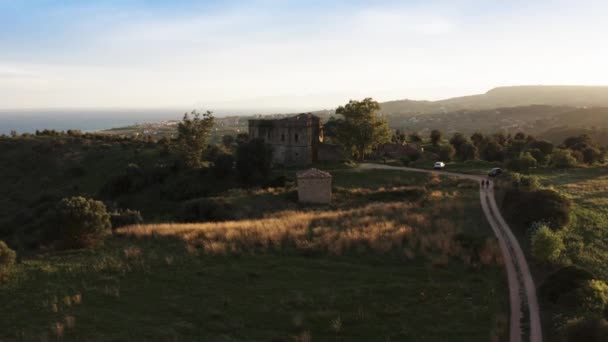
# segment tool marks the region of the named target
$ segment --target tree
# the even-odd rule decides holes
[[[528,171],[532,167],[536,167],[537,163],[536,159],[528,152],[525,152],[516,157],[509,160],[507,164],[507,167],[512,170],[519,171]]]
[[[262,139],[255,139],[238,146],[237,153],[237,159],[236,166],[239,177],[244,184],[254,184],[264,182],[267,180],[270,174],[272,163],[272,147],[264,142]]]
[[[459,150],[461,146],[462,145],[467,142],[467,140],[462,133],[455,133],[454,134],[450,140],[450,144],[454,147],[456,151],[460,151]]]
[[[105,206],[102,202],[82,197],[63,198],[57,205],[55,213],[55,224],[60,237],[63,242],[65,247],[88,247],[93,246],[99,243],[105,235],[111,232],[111,225],[110,216],[107,211]]]
[[[557,168],[569,168],[577,166],[577,159],[572,156],[571,151],[563,149],[557,149],[552,153],[551,158],[550,165]]]
[[[243,144],[248,142],[249,140],[249,134],[245,132],[241,133],[238,133],[236,137],[236,141],[238,145]]]
[[[451,145],[445,145],[440,147],[439,156],[442,161],[446,161],[447,162],[451,161],[454,157],[456,151],[455,150]]]
[[[531,252],[533,257],[539,261],[545,263],[553,263],[557,262],[562,252],[565,248],[563,241],[559,234],[559,233],[553,231],[545,225],[543,225],[534,232],[531,239]]]
[[[352,100],[347,104],[336,109],[336,114],[342,115],[344,118],[340,123],[338,127],[338,139],[349,151],[353,152],[357,159],[362,160],[366,154],[379,145],[385,143],[390,142],[391,134],[387,121],[377,115],[380,108],[380,104],[369,97],[361,101]]]
[[[480,148],[481,143],[484,141],[484,137],[482,133],[478,132],[474,132],[476,133],[472,134],[470,139],[476,147]]]
[[[591,165],[597,162],[601,159],[602,153],[600,150],[594,147],[587,147],[582,151],[583,157],[583,161],[587,164]]]
[[[436,129],[431,131],[430,136],[431,142],[433,146],[438,146],[440,142],[442,137],[442,133],[438,130],[437,131]]]
[[[584,134],[577,136],[573,137],[569,137],[564,140],[563,146],[568,149],[575,150],[582,150],[587,147],[590,146],[594,146],[593,140],[590,136],[586,134]]]
[[[330,116],[330,117],[327,122],[323,125],[323,135],[324,141],[332,142],[336,140],[338,135],[338,127],[340,123],[341,120],[337,120],[334,116]]]
[[[504,153],[503,146],[496,141],[492,140],[483,146],[481,150],[481,159],[488,161],[504,161]]]
[[[231,173],[234,166],[234,157],[230,154],[221,154],[216,157],[213,163],[212,171],[217,178],[224,178]]]
[[[407,139],[405,133],[398,129],[397,129],[393,135],[392,140],[392,142],[400,145],[404,145],[405,144]]]
[[[529,147],[533,149],[534,148],[539,149],[545,156],[545,158],[553,152],[554,146],[553,144],[547,141],[543,140],[535,140],[529,144]]]
[[[181,121],[178,125],[178,141],[179,145],[185,165],[190,168],[200,167],[201,157],[206,145],[206,142],[214,123],[212,112],[208,111],[202,115],[196,111],[192,111],[190,114],[186,113]]]
[[[235,137],[232,135],[227,134],[222,136],[222,144],[227,147],[229,147],[233,145],[235,141]]]
[[[469,160],[473,160],[477,159],[478,155],[478,151],[476,146],[469,142],[464,142],[466,143],[461,144],[457,150],[456,150],[459,157],[461,159],[465,161]]]
[[[415,132],[409,134],[408,138],[410,142],[415,143],[423,142],[422,141],[422,139],[419,133]]]

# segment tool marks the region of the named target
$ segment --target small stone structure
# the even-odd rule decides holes
[[[328,204],[331,202],[332,190],[332,177],[330,173],[313,168],[303,171],[297,172],[297,184],[299,201],[303,203]]]

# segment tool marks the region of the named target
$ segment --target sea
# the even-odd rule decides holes
[[[168,120],[180,120],[187,111],[178,109],[165,109],[109,110],[92,110],[88,109],[80,110],[54,110],[0,110],[0,135],[4,134],[7,135],[14,130],[18,133],[33,133],[37,130],[51,129],[56,130],[66,130],[71,129],[89,132],[133,125],[138,123],[163,121]]]

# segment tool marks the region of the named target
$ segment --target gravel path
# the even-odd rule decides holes
[[[522,326],[522,320],[527,316],[530,320],[523,323],[529,326],[529,342],[542,342],[542,334],[538,303],[536,293],[536,288],[523,252],[516,238],[500,213],[496,203],[493,188],[493,181],[489,187],[480,187],[480,199],[483,211],[498,240],[502,253],[508,280],[510,305],[510,342],[521,342],[523,333]],[[359,169],[379,169],[400,170],[414,172],[433,173],[474,180],[480,182],[488,177],[483,176],[403,167],[364,163],[360,165]]]

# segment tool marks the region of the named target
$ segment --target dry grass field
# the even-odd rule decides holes
[[[476,184],[464,181],[391,171],[362,171],[334,170],[334,203],[330,206],[302,206],[295,201],[292,186],[270,190],[228,191],[222,199],[238,203],[239,219],[216,222],[181,224],[153,224],[121,228],[99,248],[91,250],[51,251],[20,262],[5,284],[0,285],[0,340],[127,341],[137,339],[164,341],[202,340],[213,341],[483,341],[504,339],[507,309],[505,277],[498,249],[480,209]],[[249,211],[258,205],[275,210]]]

